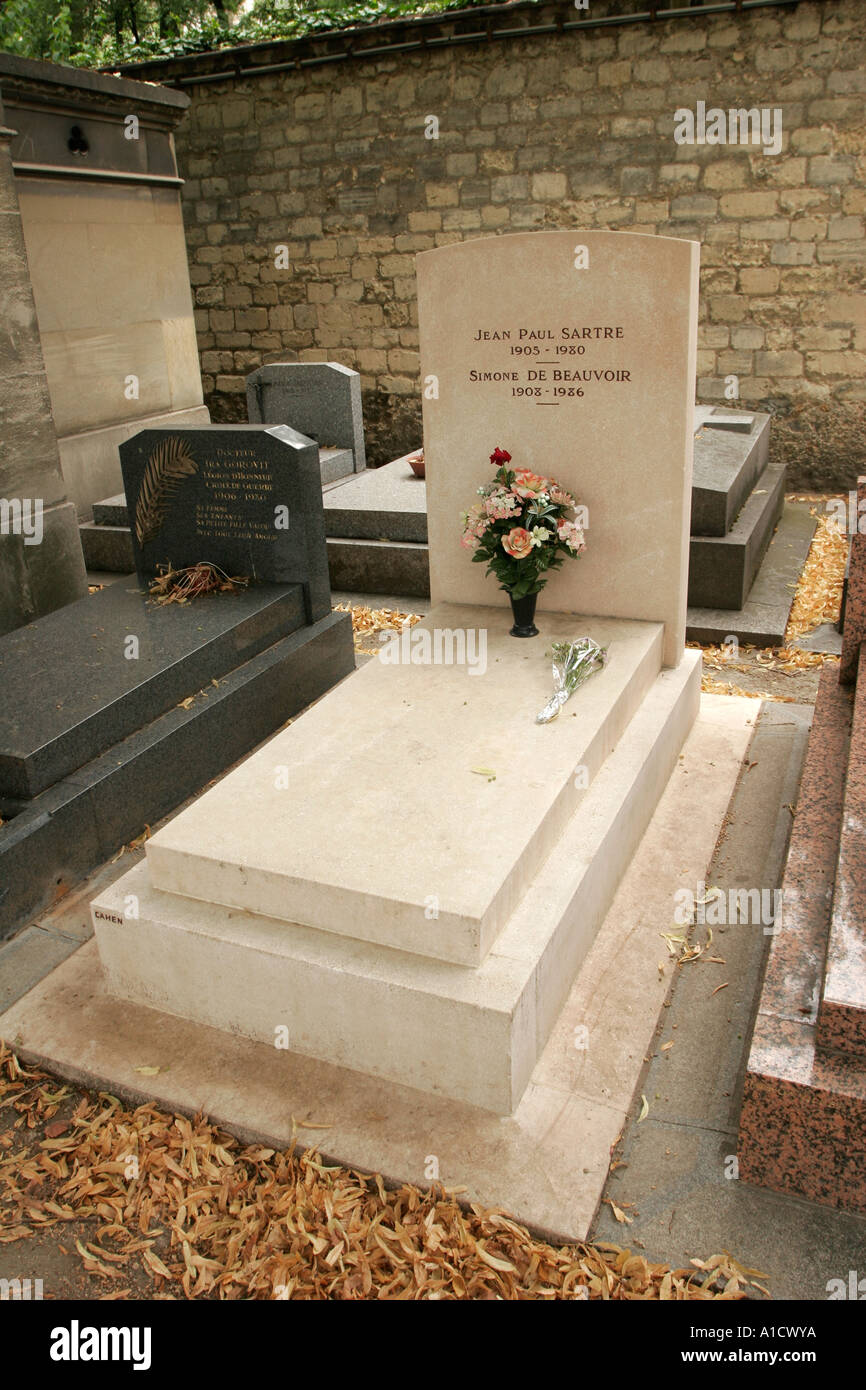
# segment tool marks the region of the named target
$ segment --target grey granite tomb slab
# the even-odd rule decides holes
[[[730,531],[725,536],[691,536],[688,584],[688,606],[721,610],[741,610],[745,604],[784,505],[785,467],[770,464],[761,475]]]
[[[93,504],[93,524],[99,526],[120,527],[129,525],[125,493],[120,493],[116,495]]]
[[[249,420],[253,423],[286,424],[317,440],[321,446],[353,450],[354,471],[362,471],[366,466],[360,380],[358,373],[337,363],[272,363],[259,368],[247,377],[246,387]],[[333,480],[323,475],[323,482]]]
[[[424,480],[417,477],[404,457],[376,469],[366,469],[325,494],[324,502],[326,533],[329,538],[380,540],[427,543],[426,487]]]
[[[691,512],[691,536],[723,536],[727,535],[758,478],[767,466],[769,450],[770,416],[764,413],[756,413],[746,418],[752,422],[748,431],[715,428],[716,421],[706,420],[695,436]]]
[[[778,646],[783,643],[799,577],[809,551],[817,523],[808,504],[786,502],[778,524],[746,601],[740,610],[727,610],[690,606],[687,611],[687,640],[718,645],[731,636],[736,636],[741,643],[763,647]]]
[[[713,405],[695,405],[695,431],[704,426],[747,433],[751,433],[754,414],[750,412]]]
[[[332,613],[315,623],[283,636],[198,692],[192,700],[179,702],[31,800],[0,828],[0,938],[11,933],[158,819],[170,812],[355,668],[351,619],[348,613]],[[191,617],[201,600],[184,612]]]
[[[129,526],[91,523],[82,523],[79,527],[79,534],[88,572],[95,572],[128,575],[134,571],[135,563]]]
[[[237,592],[206,594],[189,605],[158,605],[123,580],[0,638],[0,686],[5,694],[0,706],[0,797],[30,799],[200,689],[305,624],[303,587],[258,585]]]
[[[304,584],[308,621],[315,621],[331,611],[318,448],[317,443],[285,425],[215,425],[168,429],[145,429],[119,446],[137,571],[141,578],[151,578],[162,564],[180,568],[206,560],[228,573],[263,582]]]

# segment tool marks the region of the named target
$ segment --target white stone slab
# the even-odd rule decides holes
[[[703,881],[748,744],[759,701],[704,694],[699,716],[517,1109],[510,1118],[283,1050],[119,999],[109,995],[95,942],[88,942],[0,1017],[0,1036],[14,1041],[20,1057],[96,1090],[109,1091],[136,1105],[148,1101],[189,1116],[200,1111],[245,1141],[281,1149],[293,1143],[318,1145],[329,1160],[429,1187],[429,1155],[436,1154],[442,1183],[465,1188],[465,1200],[503,1208],[518,1220],[567,1240],[585,1240],[605,1186],[612,1148],[626,1120],[670,983],[671,967],[659,973],[659,932],[667,930],[675,890]],[[589,1046],[576,1048],[576,1030],[581,1029]],[[145,1063],[159,1075],[142,1076]]]
[[[664,664],[675,666],[684,647],[696,357],[699,247],[697,242],[618,232],[573,230],[476,238],[418,254],[417,263],[432,602],[507,603],[460,543],[459,513],[472,505],[477,487],[492,476],[488,457],[496,445],[509,450],[514,464],[556,479],[589,508],[588,549],[578,561],[567,561],[539,596],[539,608],[664,622]],[[588,268],[576,269],[576,247],[588,252]],[[588,373],[587,379],[564,381],[563,373]]]
[[[472,970],[154,890],[145,864],[136,867],[93,900],[93,922],[111,992],[131,1001],[271,1044],[279,1027],[287,1027],[290,1050],[507,1115],[515,1108],[625,870],[650,819],[697,711],[700,697],[700,653],[688,651],[678,669],[661,673],[615,750],[593,780],[582,803],[483,964]],[[131,900],[138,916],[125,916]]]
[[[147,852],[154,887],[441,959],[476,965],[481,961],[584,794],[585,785],[612,751],[660,669],[662,629],[658,624],[544,614],[541,637],[524,641],[508,636],[512,615],[501,608],[438,607],[404,637],[406,664],[373,661],[246,761],[148,841]],[[586,633],[609,648],[608,664],[580,689],[557,720],[543,727],[534,719],[553,691],[547,644]],[[421,641],[460,630],[486,638],[486,669],[473,675],[467,665],[409,664]],[[578,766],[586,769],[583,784],[574,777]]]

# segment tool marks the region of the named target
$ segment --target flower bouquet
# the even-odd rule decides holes
[[[481,500],[461,516],[464,547],[473,551],[473,562],[487,564],[486,574],[493,574],[510,597],[514,616],[513,637],[537,636],[534,617],[537,595],[547,582],[547,571],[559,569],[566,558],[578,556],[585,548],[585,537],[577,516],[585,518],[585,508],[579,508],[574,498],[554,481],[524,469],[510,469],[511,455],[497,446],[489,459],[496,469],[494,479],[477,490]]]

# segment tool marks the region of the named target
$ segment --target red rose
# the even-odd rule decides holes
[[[490,457],[490,462],[497,468],[511,461],[511,455],[506,451],[496,447]]]

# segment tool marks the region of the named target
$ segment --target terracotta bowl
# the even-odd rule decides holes
[[[422,450],[407,456],[407,460],[417,478],[425,479],[425,463],[423,451]]]

